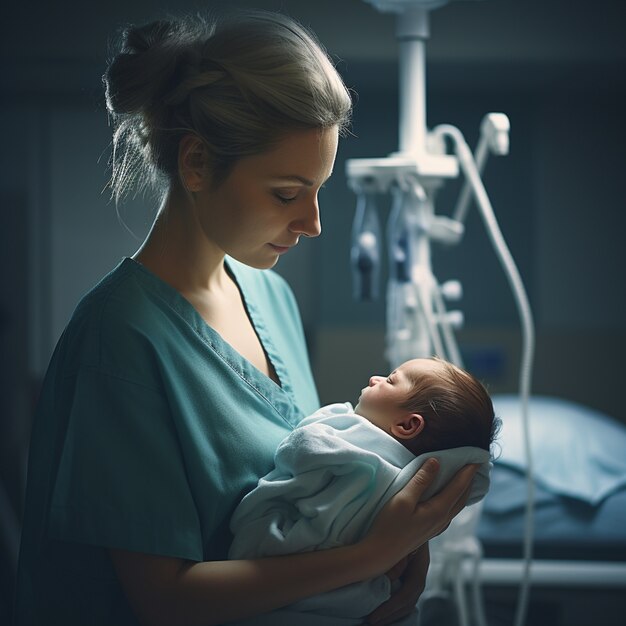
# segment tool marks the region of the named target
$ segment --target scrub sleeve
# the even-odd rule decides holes
[[[19,570],[16,614],[18,624],[136,624],[113,571],[105,549],[116,548],[200,561],[226,558],[231,538],[227,523],[238,502],[271,468],[276,447],[304,416],[319,408],[297,306],[287,284],[275,272],[255,270],[227,258],[227,267],[241,291],[250,318],[279,379],[280,386],[256,369],[209,327],[190,304],[179,293],[131,259],[126,259],[83,299],[58,344],[45,379],[31,439],[27,496]]]

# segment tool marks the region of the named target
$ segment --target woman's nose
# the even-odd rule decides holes
[[[382,377],[377,375],[373,375],[375,376],[370,377],[369,382],[369,386],[373,386],[378,383],[381,379]]]
[[[312,203],[307,205],[300,216],[289,224],[289,230],[293,233],[306,236],[307,237],[318,237],[321,233],[321,224],[317,199],[315,199]]]

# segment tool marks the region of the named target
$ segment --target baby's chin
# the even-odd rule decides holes
[[[358,415],[373,424],[377,426],[377,424],[369,417],[368,417],[366,409],[362,407],[360,403],[357,403],[356,407],[354,409],[354,413]]]

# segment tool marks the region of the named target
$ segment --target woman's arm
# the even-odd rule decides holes
[[[305,597],[322,593],[377,574],[375,554],[368,555],[363,546],[356,545],[329,550],[254,560],[215,561],[198,563],[171,558],[114,550],[110,552],[118,576],[133,608],[141,623],[152,626],[183,626],[219,624],[256,615],[282,607]]]
[[[419,498],[433,480],[438,468],[437,461],[425,463],[407,485],[387,503],[378,516],[366,537],[356,544],[329,550],[254,560],[217,561],[196,563],[179,559],[115,550],[110,553],[115,569],[132,607],[142,624],[153,626],[183,626],[219,624],[256,615],[283,607],[304,598],[383,574],[400,560],[446,528],[452,519],[464,506],[476,467],[469,466],[460,470],[446,488],[430,500],[420,503]]]

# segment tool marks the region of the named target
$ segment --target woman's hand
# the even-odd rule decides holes
[[[414,611],[418,600],[424,590],[430,559],[428,543],[425,543],[412,555],[404,559],[395,566],[387,574],[393,582],[398,580],[400,584],[392,593],[390,599],[381,605],[367,617],[367,624],[382,626],[393,623],[400,619],[409,615]]]
[[[470,492],[471,484],[478,467],[477,465],[468,465],[461,469],[441,492],[427,500],[419,501],[434,479],[439,468],[439,463],[434,459],[428,459],[401,491],[391,498],[378,515],[368,534],[363,541],[368,544],[375,554],[384,554],[388,560],[387,571],[409,554],[415,552],[430,539],[440,534],[447,528],[451,521],[464,507]]]

